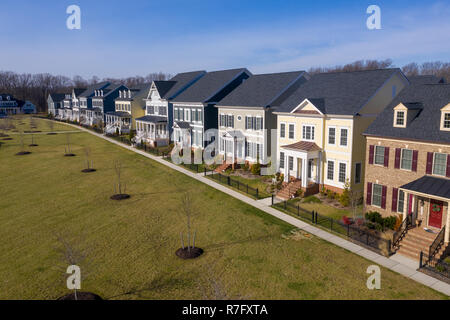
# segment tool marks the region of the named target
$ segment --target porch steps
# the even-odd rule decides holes
[[[226,170],[233,165],[230,163],[228,163],[224,162],[224,163],[217,167],[214,171],[220,173],[224,172]]]
[[[295,194],[297,190],[301,188],[301,181],[299,180],[294,180],[296,181],[292,181],[284,185],[284,186],[276,195],[276,197],[283,200],[287,200],[291,199],[294,194]]]
[[[425,231],[421,228],[414,228],[409,230],[405,237],[401,241],[399,245],[398,253],[402,255],[407,256],[416,260],[420,260],[420,252],[428,253],[429,247],[433,242],[437,235],[438,234],[429,233]],[[440,257],[445,251],[445,246],[442,246],[436,256],[436,257]]]

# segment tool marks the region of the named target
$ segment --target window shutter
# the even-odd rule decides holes
[[[382,209],[386,209],[386,200],[387,188],[388,187],[384,186],[382,188],[382,200],[381,207]]]
[[[414,150],[413,152],[412,167],[412,171],[417,172],[418,156],[418,150]]]
[[[447,160],[446,175],[448,177],[450,177],[450,154],[448,155],[447,156]]]
[[[387,167],[388,167],[389,163],[389,149],[390,149],[389,147],[385,147],[384,162],[384,166]]]
[[[426,173],[427,174],[432,174],[433,157],[433,152],[428,152],[427,155]]]
[[[395,169],[399,169],[400,167],[401,150],[401,148],[396,148],[395,151]]]
[[[373,164],[374,162],[374,145],[370,145],[369,148],[369,164]]]
[[[367,205],[371,205],[372,191],[372,183],[368,182],[367,185],[366,202]]]
[[[245,129],[248,129],[248,118],[246,115],[245,120]]]
[[[398,190],[397,188],[393,188],[392,201],[392,212],[397,212],[397,204],[398,194]]]

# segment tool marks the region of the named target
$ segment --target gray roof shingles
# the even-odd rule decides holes
[[[450,143],[450,131],[444,131],[440,130],[441,111],[440,109],[450,103],[450,84],[412,84],[407,87],[380,113],[376,119],[366,130],[364,134],[367,135],[397,138],[411,140],[419,140],[433,142]],[[393,127],[394,116],[394,112],[393,108],[400,103],[411,105],[420,103],[422,107],[419,111],[415,118],[406,124],[406,128]]]
[[[319,110],[325,114],[348,115],[355,115],[361,108],[376,92],[382,85],[396,73],[401,72],[397,67],[390,69],[385,69],[348,72],[321,73],[311,76],[310,80],[301,85],[298,89],[283,102],[277,110],[279,112],[290,112],[306,99],[313,101],[320,101]]]
[[[401,186],[402,189],[409,190],[426,194],[445,198],[450,200],[450,180],[426,175],[405,185]]]
[[[180,94],[171,101],[176,102],[194,102],[203,103],[216,94],[229,83],[242,73],[246,71],[249,75],[251,74],[247,69],[243,68],[234,69],[210,72],[207,73],[186,90]]]
[[[255,107],[265,107],[272,103],[275,98],[276,98],[287,89],[289,85],[303,74],[305,74],[304,70],[292,72],[277,73],[253,75],[249,78],[217,104],[217,106],[232,106]]]

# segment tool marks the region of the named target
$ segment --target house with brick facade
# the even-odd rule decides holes
[[[375,119],[409,82],[398,68],[366,71],[326,73],[313,75],[283,102],[274,112],[277,116],[278,137],[277,142],[277,170],[284,175],[285,186],[278,194],[278,198],[290,198],[300,187],[307,194],[318,193],[321,187],[341,194],[347,183],[354,190],[360,192],[362,197],[364,178],[365,140],[362,134]]]
[[[430,245],[437,239],[440,244],[436,246],[436,254],[442,254],[449,242],[450,220],[449,208],[450,198],[450,84],[441,83],[431,77],[428,81],[414,81],[400,93],[365,131],[366,143],[365,183],[364,200],[365,212],[376,211],[384,216],[397,215],[403,220],[402,238],[395,243],[399,253],[417,259],[421,251],[429,252]]]

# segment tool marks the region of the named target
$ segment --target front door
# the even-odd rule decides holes
[[[442,218],[443,207],[443,203],[444,202],[431,199],[430,202],[430,209],[428,225],[432,227],[441,228]]]

